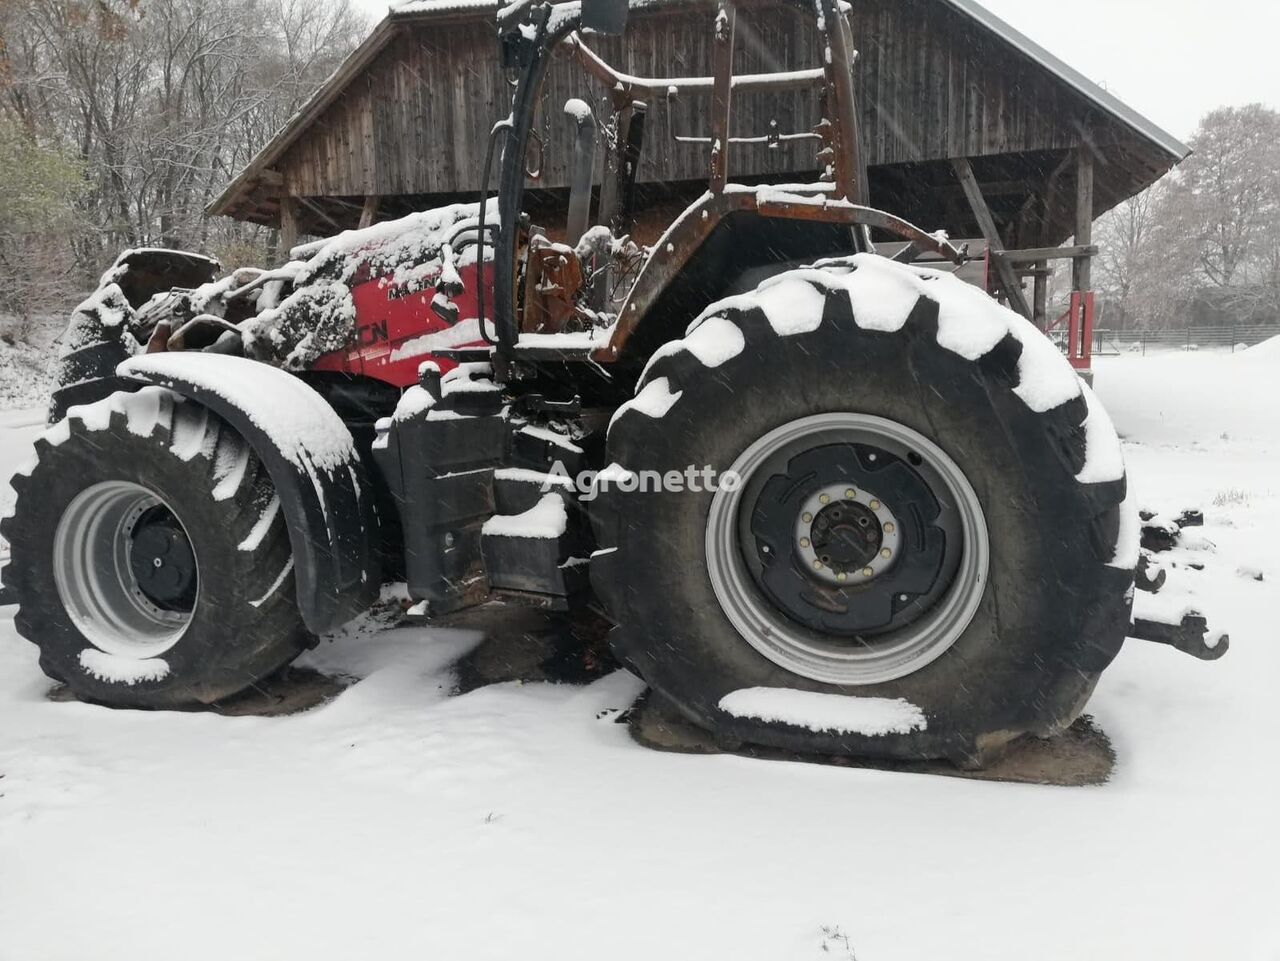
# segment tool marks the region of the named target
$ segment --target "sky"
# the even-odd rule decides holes
[[[1269,0],[981,0],[994,13],[1174,135],[1185,140],[1192,135],[1200,118],[1213,107],[1261,102],[1280,109],[1280,4]],[[354,0],[373,19],[386,13],[387,0]]]
[[[1067,4],[1046,0],[978,0],[997,15],[1178,138],[1189,139],[1203,114],[1218,106],[1262,102],[1280,109],[1280,5],[1270,0],[1073,0]]]

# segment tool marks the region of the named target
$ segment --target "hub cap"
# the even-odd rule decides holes
[[[135,658],[157,657],[178,642],[190,623],[198,599],[198,566],[191,542],[174,511],[151,491],[127,481],[110,481],[91,486],[75,498],[64,513],[53,539],[54,578],[62,603],[73,624],[90,643],[104,652]]]
[[[978,496],[958,466],[940,447],[906,425],[860,413],[833,413],[799,419],[772,431],[747,448],[731,468],[742,480],[732,491],[722,485],[713,498],[706,530],[708,573],[722,609],[747,642],[774,663],[804,677],[833,684],[874,684],[911,674],[943,654],[963,633],[980,604],[989,566],[989,538]]]

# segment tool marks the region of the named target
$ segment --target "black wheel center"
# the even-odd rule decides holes
[[[193,609],[196,595],[197,575],[194,553],[187,537],[174,515],[164,506],[156,506],[147,511],[139,518],[132,531],[129,560],[131,572],[146,599],[165,610],[187,612]]]
[[[861,568],[875,558],[883,541],[883,531],[873,512],[855,501],[842,501],[828,506],[818,513],[813,522],[810,535],[814,549],[824,564],[839,573]]]
[[[946,589],[958,562],[960,543],[950,510],[946,509],[931,484],[911,460],[911,451],[855,442],[838,442],[782,451],[766,462],[746,492],[750,509],[742,522],[748,567],[761,591],[786,617],[805,628],[863,645],[908,625],[927,611]]]

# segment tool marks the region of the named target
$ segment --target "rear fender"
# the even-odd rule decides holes
[[[331,631],[369,607],[379,594],[381,574],[376,544],[372,489],[347,427],[318,392],[293,375],[244,357],[191,352],[147,354],[124,362],[116,369],[119,377],[165,387],[206,407],[233,426],[262,459],[281,501],[293,552],[299,610],[308,629],[316,634]]]

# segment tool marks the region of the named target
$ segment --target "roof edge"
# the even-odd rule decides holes
[[[1192,153],[1191,148],[1027,36],[974,0],[942,0],[954,9],[1000,37],[1052,73],[1083,96],[1168,153],[1176,162],[1180,162]]]

